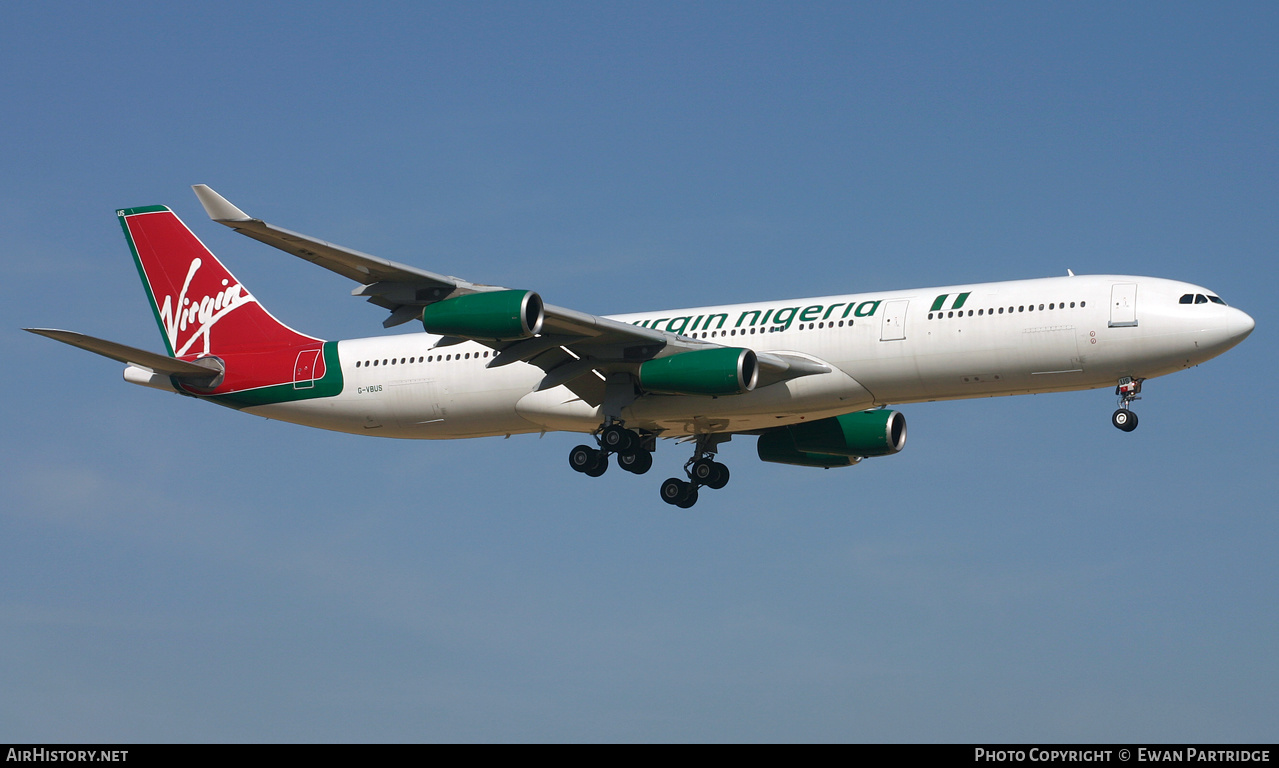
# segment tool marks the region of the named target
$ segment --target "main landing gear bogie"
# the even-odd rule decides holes
[[[730,472],[726,466],[714,460],[715,446],[725,438],[714,435],[701,435],[696,438],[697,444],[695,455],[684,465],[688,480],[669,478],[661,485],[660,494],[663,501],[681,508],[690,508],[697,502],[699,487],[706,487],[715,490],[721,489],[728,483]]]
[[[597,436],[598,449],[587,445],[579,445],[572,449],[569,456],[569,464],[574,470],[592,477],[598,477],[607,470],[609,456],[616,454],[619,468],[634,474],[644,474],[651,468],[653,460],[651,450],[645,446],[645,438],[636,432],[625,428],[619,423],[611,423],[600,430]]]
[[[669,478],[662,484],[660,492],[662,499],[668,503],[686,509],[692,507],[698,499],[698,489],[703,486],[716,490],[721,489],[728,483],[730,473],[727,467],[706,457],[693,460],[687,469],[689,480],[685,481],[678,478]]]
[[[569,464],[574,470],[592,477],[599,477],[608,469],[610,455],[616,455],[618,467],[633,474],[644,474],[651,469],[653,462],[654,435],[627,429],[621,422],[613,421],[602,427],[596,435],[598,446],[578,445],[569,454]],[[730,472],[726,466],[714,460],[715,446],[729,437],[719,435],[701,435],[696,438],[697,450],[685,465],[687,479],[669,478],[661,484],[660,493],[663,501],[681,508],[690,508],[697,502],[699,488],[722,489],[729,482]]]

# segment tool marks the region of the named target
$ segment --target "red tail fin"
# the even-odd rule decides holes
[[[302,345],[321,341],[291,329],[270,315],[168,207],[152,206],[116,211],[134,256],[170,354],[177,357],[196,355],[221,355],[231,352],[261,351]]]

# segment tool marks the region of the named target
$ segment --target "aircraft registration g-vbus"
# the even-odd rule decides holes
[[[594,436],[569,452],[570,467],[592,477],[604,474],[613,455],[620,468],[638,475],[649,471],[657,438],[681,438],[693,443],[684,478],[669,478],[659,488],[662,500],[687,509],[697,501],[699,487],[722,488],[730,471],[715,459],[718,446],[735,435],[756,435],[758,457],[771,462],[832,469],[899,452],[906,445],[906,419],[891,404],[1115,387],[1119,402],[1111,422],[1125,432],[1137,427],[1137,415],[1129,409],[1147,379],[1195,366],[1232,348],[1252,332],[1254,320],[1203,287],[1167,279],[1115,275],[1071,276],[661,311],[602,317],[544,304],[538,293],[468,282],[350,250],[252,218],[203,184],[193,187],[211,220],[356,281],[354,294],[390,311],[384,327],[419,321],[426,332],[330,342],[309,336],[276,321],[167,206],[139,207],[117,211],[169,353],[157,354],[68,331],[26,329],[122,362],[125,381],[199,398],[264,417],[347,433],[411,439],[444,439],[567,431]]]

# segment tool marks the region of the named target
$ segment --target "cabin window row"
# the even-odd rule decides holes
[[[685,336],[697,339],[718,338],[741,335],[751,335],[769,333],[777,333],[788,330],[786,326],[780,325],[773,325],[768,327],[731,329],[724,330],[695,332]],[[842,327],[853,327],[854,320],[835,320],[818,322],[800,323],[792,328],[792,330],[809,330]]]
[[[387,358],[370,360],[356,361],[355,368],[372,367],[421,363],[442,362],[489,358],[492,351],[469,353],[453,353],[442,355],[419,356],[404,358]]]
[[[1067,308],[1067,304],[1063,302],[1054,302],[1046,304],[1036,304],[999,307],[995,309],[985,309],[953,310],[945,312],[931,312],[927,315],[929,320],[968,316],[967,317],[1001,314],[1027,312],[1055,310]],[[1086,307],[1086,302],[1081,301],[1077,304],[1081,308]],[[1068,306],[1072,309],[1076,307],[1076,302],[1070,302]]]

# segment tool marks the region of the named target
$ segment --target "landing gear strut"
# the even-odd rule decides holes
[[[691,508],[698,500],[698,488],[703,486],[716,490],[723,488],[728,482],[730,474],[726,466],[714,460],[717,445],[731,437],[726,435],[703,434],[696,437],[696,451],[685,466],[688,482],[677,478],[669,478],[661,485],[660,494],[663,500],[681,508]]]
[[[1115,393],[1119,398],[1119,407],[1112,415],[1112,424],[1117,428],[1128,433],[1135,430],[1138,424],[1138,415],[1129,408],[1131,402],[1140,399],[1140,393],[1144,379],[1140,378],[1125,377],[1119,380]]]

